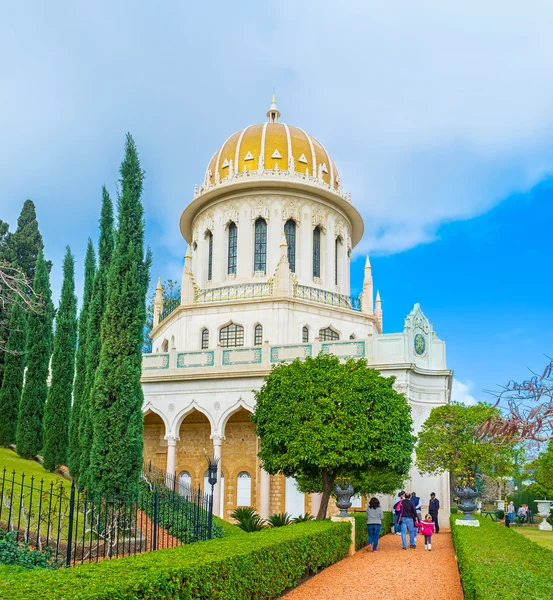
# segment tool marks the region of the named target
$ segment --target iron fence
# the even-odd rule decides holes
[[[127,497],[111,494],[81,492],[71,482],[49,483],[8,472],[4,467],[0,483],[0,529],[16,532],[16,539],[42,551],[49,547],[53,549],[53,559],[64,562],[66,566],[115,558],[211,539],[213,534],[212,519],[212,496],[186,486],[176,486],[176,477],[166,474],[161,478],[158,471],[144,469],[137,494]]]
[[[351,296],[298,284],[294,288],[294,297],[306,300],[357,311],[361,311],[361,301],[359,297]]]
[[[272,296],[273,290],[272,282],[261,282],[259,283],[254,283],[229,286],[214,288],[197,289],[195,293],[195,303],[205,303],[234,300],[239,300],[266,297]]]

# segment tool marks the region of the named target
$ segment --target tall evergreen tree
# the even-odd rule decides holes
[[[42,449],[43,431],[43,416],[48,390],[47,382],[51,349],[53,310],[48,269],[42,250],[38,254],[33,287],[42,302],[41,310],[28,314],[28,324],[26,346],[26,360],[27,370],[19,409],[16,439],[17,451],[23,458],[33,458]]]
[[[90,304],[96,268],[94,246],[92,241],[89,237],[85,260],[83,298],[78,327],[78,343],[76,355],[75,376],[69,432],[68,464],[71,475],[75,481],[79,481],[81,446],[79,440],[79,430],[80,414],[85,384],[86,368],[87,330]]]
[[[52,472],[58,466],[67,464],[69,422],[75,370],[75,358],[77,327],[77,300],[75,294],[74,272],[75,263],[69,247],[67,246],[63,266],[63,281],[59,306],[56,316],[56,326],[53,347],[51,370],[52,374],[44,416],[44,444],[43,449],[44,467]]]
[[[7,446],[16,442],[17,417],[23,384],[25,360],[26,328],[26,320],[25,313],[17,299],[12,304],[9,326],[9,337],[6,349],[2,385],[0,391],[0,445]]]
[[[105,308],[107,296],[107,279],[115,243],[113,205],[105,186],[102,191],[102,205],[100,221],[99,251],[98,268],[95,274],[93,288],[90,301],[86,338],[85,377],[81,398],[81,405],[79,421],[79,441],[81,450],[78,479],[79,487],[87,489],[91,485],[88,479],[93,432],[92,418],[90,404],[91,391],[93,386],[95,373],[100,359],[101,341],[101,324]]]
[[[92,488],[121,493],[136,492],[142,467],[143,441],[143,393],[140,382],[142,334],[145,318],[145,305],[149,274],[149,253],[144,254],[144,222],[141,198],[144,178],[134,140],[127,134],[125,157],[121,165],[120,194],[118,200],[118,226],[116,243],[108,278],[107,302],[101,326],[102,342],[100,360],[95,376],[92,393],[93,439],[90,468]]]
[[[13,236],[13,247],[16,257],[16,263],[23,272],[29,281],[33,281],[35,276],[35,269],[39,253],[43,248],[43,241],[42,236],[39,230],[35,206],[31,200],[26,200],[19,216],[17,228]]]

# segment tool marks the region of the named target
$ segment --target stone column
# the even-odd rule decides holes
[[[312,493],[311,496],[311,513],[314,518],[316,518],[321,505],[322,495],[321,493]]]
[[[269,517],[270,509],[270,475],[261,467],[260,484],[260,510],[259,514],[263,519],[267,519]]]
[[[224,506],[221,506],[221,477],[222,467],[221,463],[222,453],[222,446],[223,436],[214,433],[211,437],[213,441],[213,454],[215,459],[218,459],[217,472],[217,482],[214,487],[213,509],[213,513],[217,516],[223,517]]]
[[[166,470],[168,477],[169,482],[170,480],[170,476],[176,476],[176,443],[179,438],[175,436],[171,435],[165,435],[168,444],[167,451],[167,455]]]

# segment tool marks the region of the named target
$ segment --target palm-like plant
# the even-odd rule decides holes
[[[290,515],[286,512],[280,513],[272,515],[268,517],[268,522],[269,526],[273,528],[286,526],[292,523],[292,519]]]
[[[247,532],[254,532],[262,530],[265,525],[265,521],[257,514],[253,508],[249,507],[238,507],[229,515],[238,522],[238,527]]]
[[[295,523],[299,523],[314,520],[314,517],[308,512],[307,512],[303,515],[299,515],[298,517],[294,518],[292,522]]]

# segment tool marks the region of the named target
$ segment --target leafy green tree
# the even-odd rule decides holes
[[[107,302],[101,328],[102,343],[99,364],[95,375],[92,393],[93,437],[90,463],[91,485],[94,489],[121,493],[134,493],[137,489],[143,462],[143,416],[142,411],[143,393],[140,381],[146,293],[148,288],[150,254],[144,252],[144,229],[143,208],[141,200],[144,176],[134,141],[129,133],[126,142],[125,157],[121,165],[120,194],[118,201],[118,227],[115,247],[108,277]]]
[[[536,460],[531,463],[530,468],[533,472],[534,482],[528,486],[528,492],[539,497],[549,498],[553,498],[553,441],[549,441],[546,450],[541,453]]]
[[[27,326],[24,312],[17,298],[12,304],[9,328],[9,336],[5,354],[4,373],[0,390],[0,445],[7,446],[16,442],[17,417],[23,384],[25,361],[26,330]]]
[[[320,354],[319,356],[276,366],[256,394],[256,407],[252,418],[261,443],[260,458],[267,473],[296,477],[300,489],[305,492],[322,492],[321,506],[317,518],[325,518],[329,500],[336,480],[346,478],[365,486],[360,492],[366,491],[366,483],[373,492],[378,492],[383,480],[363,478],[363,472],[394,472],[402,481],[408,472],[415,439],[411,432],[413,424],[407,400],[393,389],[394,378],[383,378],[376,370],[368,368],[364,359],[341,362],[337,356]]]
[[[490,436],[484,437],[478,434],[480,426],[488,420],[497,418],[501,415],[498,409],[484,403],[468,406],[455,403],[434,408],[419,432],[416,450],[416,465],[421,473],[438,474],[449,470],[452,476],[452,485],[456,480],[460,486],[474,487],[478,473],[497,477],[507,474],[513,467],[516,457],[516,446],[510,441],[500,441]]]
[[[85,374],[81,398],[81,405],[79,418],[78,433],[81,454],[80,459],[78,480],[79,486],[83,489],[91,487],[90,477],[90,455],[93,438],[93,416],[91,406],[91,396],[96,370],[100,361],[101,339],[101,325],[106,305],[108,275],[115,243],[113,205],[108,192],[104,186],[102,190],[102,205],[99,226],[100,230],[98,248],[99,248],[98,267],[95,273],[86,328]]]
[[[63,266],[63,280],[59,307],[56,316],[56,323],[51,368],[51,383],[49,388],[44,417],[44,444],[43,451],[44,467],[52,472],[58,466],[67,464],[69,422],[75,372],[75,358],[77,327],[77,299],[75,295],[75,284],[74,279],[75,263],[69,247],[67,246]]]
[[[48,390],[47,383],[51,350],[53,310],[49,278],[48,267],[41,249],[38,256],[33,286],[35,292],[42,301],[42,310],[29,313],[26,346],[26,360],[27,370],[19,409],[16,439],[17,452],[24,458],[32,458],[38,454],[42,448],[43,434],[43,416]]]
[[[80,413],[85,385],[86,369],[87,329],[90,303],[96,268],[94,246],[92,241],[89,237],[85,260],[83,298],[78,327],[78,343],[76,355],[75,376],[73,395],[73,405],[71,411],[69,433],[68,464],[71,475],[75,481],[79,482],[80,460],[82,450],[79,439],[79,433]]]
[[[169,279],[164,281],[162,285],[163,311],[169,313],[180,305],[181,297],[181,290],[177,281]],[[144,329],[144,333],[143,352],[152,352],[152,343],[149,337],[153,327],[154,306],[155,298],[155,290],[150,295],[147,303],[146,312],[146,323]]]

